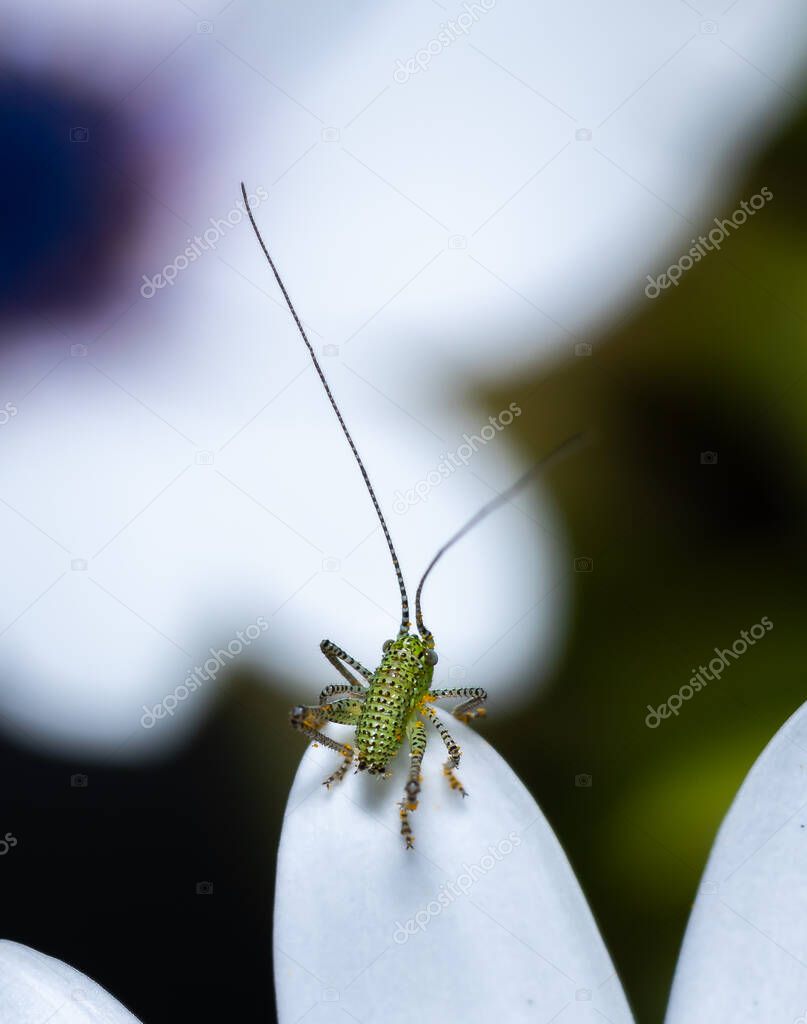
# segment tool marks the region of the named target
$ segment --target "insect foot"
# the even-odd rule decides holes
[[[344,758],[340,766],[327,778],[323,781],[323,785],[329,790],[332,786],[342,781],[353,761],[354,753],[353,749],[349,744],[345,744]]]
[[[414,810],[417,805],[408,803],[406,799],[399,803],[400,810],[399,814],[401,822],[401,834],[405,841],[406,849],[414,849],[414,836],[408,818],[409,811]]]
[[[454,772],[455,765],[450,758],[443,766],[443,773],[448,780],[451,788],[460,792],[463,798],[469,795]]]
[[[476,718],[484,718],[487,714],[487,709],[483,707],[477,708],[477,709],[463,713],[454,712],[455,717],[463,723],[467,724]]]

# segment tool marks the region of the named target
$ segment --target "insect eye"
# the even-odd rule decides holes
[[[432,666],[436,665],[438,661],[438,656],[436,652],[431,650],[427,652],[426,657],[427,663]]]
[[[390,638],[383,643],[382,650],[385,654],[389,650],[393,642]]]

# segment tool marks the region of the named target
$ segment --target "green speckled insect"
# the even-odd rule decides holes
[[[463,722],[485,715],[486,691],[480,688],[431,689],[434,667],[438,661],[433,634],[424,625],[420,600],[425,581],[441,556],[477,523],[521,488],[537,472],[578,440],[573,437],[481,509],[441,547],[424,572],[415,595],[415,619],[419,636],[411,633],[409,603],[403,576],[386,522],[366,470],[300,320],[255,222],[243,182],[241,191],[253,229],[293,317],[363,477],[389,549],[400,592],[402,612],[398,636],[383,643],[381,663],[375,671],[370,671],[328,639],[321,642],[321,652],[347,682],[324,687],[316,705],[293,707],[290,724],[312,740],[340,753],[343,762],[324,782],[326,788],[342,780],[352,764],[375,775],[388,775],[388,766],[406,740],[409,750],[409,771],[400,810],[401,832],[407,848],[413,848],[414,840],[408,814],[416,809],[421,786],[421,766],[427,742],[424,718],[436,728],[449,754],[442,770],[453,789],[468,795],[454,772],[460,762],[461,750],[433,709],[434,702],[444,698],[461,700],[451,713]],[[321,731],[328,722],[355,726],[355,746],[338,742]]]

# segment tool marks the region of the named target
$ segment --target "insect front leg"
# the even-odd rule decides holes
[[[464,798],[468,794],[454,773],[460,762],[461,750],[459,746],[450,734],[429,703],[424,702],[420,710],[429,718],[444,742],[449,756],[443,767],[443,773],[447,778],[452,789],[458,790]],[[436,693],[432,691],[428,696],[433,697]]]
[[[321,652],[331,664],[346,680],[349,686],[344,692],[354,692],[363,693],[366,689],[365,685],[352,674],[346,666],[352,668],[368,681],[372,681],[373,673],[364,667],[355,659],[329,640],[325,638],[320,645]]]
[[[366,695],[367,689],[357,681],[354,685],[340,684],[331,684],[327,686],[321,691],[318,702],[321,706],[335,696],[350,696],[360,698]]]
[[[408,777],[405,787],[404,797],[400,805],[401,833],[405,841],[407,850],[414,847],[414,837],[408,818],[409,813],[417,809],[420,790],[421,774],[421,766],[427,742],[426,730],[422,722],[418,719],[414,719],[407,726],[406,732],[409,745],[410,763]]]
[[[354,757],[354,748],[349,744],[342,744],[323,733],[320,728],[327,722],[342,724],[355,725],[359,718],[364,697],[356,697],[352,699],[345,699],[308,706],[297,706],[291,710],[291,725],[305,734],[313,741],[341,753],[343,760],[340,766],[322,783],[328,788],[341,780],[349,769]]]
[[[474,718],[486,716],[486,709],[482,706],[488,699],[488,693],[483,688],[457,688],[455,689],[443,689],[431,690],[429,695],[435,699],[446,698],[466,698],[452,710],[451,715],[466,723]]]

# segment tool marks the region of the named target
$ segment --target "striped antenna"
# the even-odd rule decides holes
[[[244,183],[241,182],[241,191],[252,227],[310,355],[317,373],[357,463],[377,514],[392,560],[401,596],[402,614],[399,636],[408,635],[410,623],[409,603],[404,581],[398,558],[384,517],[367,472],[333,395],[311,344],[255,221]]]
[[[418,585],[415,600],[415,613],[417,628],[427,647],[434,649],[434,636],[426,627],[423,620],[421,605],[421,596],[425,581],[441,557],[474,527],[492,512],[505,503],[535,477],[540,471],[544,471],[579,448],[584,440],[584,435],[578,434],[567,439],[532,467],[513,484],[486,504],[474,515],[439,549],[427,567]]]

